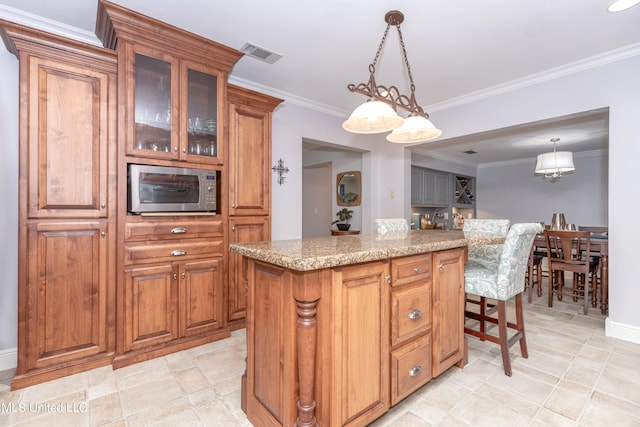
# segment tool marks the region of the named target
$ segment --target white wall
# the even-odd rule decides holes
[[[554,182],[545,181],[539,176],[534,175],[535,158],[507,165],[481,168],[478,171],[476,185],[477,214],[478,218],[507,218],[514,222],[543,222],[550,224],[553,212],[564,212],[568,223],[579,225],[606,226],[608,222],[608,157],[606,152],[581,153],[574,154],[575,171]]]
[[[16,365],[15,348],[17,344],[17,274],[18,256],[17,252],[18,226],[18,64],[16,57],[11,54],[0,43],[0,102],[0,140],[2,151],[0,158],[0,212],[0,237],[2,244],[0,251],[0,304],[0,370],[7,369]]]

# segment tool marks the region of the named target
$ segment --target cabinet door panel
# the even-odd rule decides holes
[[[436,377],[464,357],[464,272],[464,248],[460,248],[434,253],[433,296],[432,304],[433,318],[433,355],[432,360],[433,376]]]
[[[179,292],[180,322],[180,336],[186,336],[213,330],[224,326],[223,311],[222,281],[223,273],[223,260],[208,260],[206,261],[196,261],[184,263],[180,267],[180,288]]]
[[[230,215],[268,215],[270,211],[270,168],[271,146],[270,141],[271,125],[271,113],[251,107],[231,104],[229,114],[230,119],[229,164],[229,185]]]
[[[178,284],[177,269],[168,264],[167,265],[132,268],[125,269],[124,294],[124,351],[134,350],[170,341],[178,337],[177,330],[176,289]]]
[[[242,265],[242,256],[235,253],[229,253],[229,298],[228,319],[231,320],[241,319],[245,317],[246,309],[246,279]],[[231,244],[240,243],[245,243],[269,240],[270,236],[269,228],[270,224],[269,217],[237,217],[229,219],[230,241]]]
[[[107,276],[107,239],[100,234],[107,233],[107,222],[94,222],[44,223],[28,225],[29,255],[27,297],[28,305],[27,329],[28,369],[51,366],[96,355],[107,350],[107,303],[108,299]]]
[[[334,297],[337,308],[336,330],[343,332],[336,336],[335,354],[339,357],[335,372],[334,384],[341,384],[339,397],[335,400],[342,403],[340,419],[334,421],[336,425],[345,425],[355,419],[368,420],[374,419],[388,410],[390,400],[389,379],[389,347],[388,288],[386,280],[389,270],[388,263],[381,262],[335,269],[336,283]]]
[[[107,73],[42,58],[32,57],[29,62],[28,125],[28,174],[28,215],[32,218],[59,217],[103,217],[107,215],[107,164],[108,120],[113,120],[108,113],[109,85],[115,86],[115,77]]]

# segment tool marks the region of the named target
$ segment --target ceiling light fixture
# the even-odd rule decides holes
[[[554,146],[553,152],[541,154],[537,156],[537,161],[535,170],[535,174],[544,174],[544,178],[552,181],[556,181],[562,177],[562,173],[567,172],[571,172],[575,170],[572,152],[567,151],[557,152],[556,149],[556,144],[561,138],[551,138],[550,141],[553,142]]]
[[[415,98],[415,86],[407,56],[400,25],[404,20],[404,15],[395,9],[384,14],[387,26],[373,61],[369,66],[370,77],[368,83],[349,84],[348,89],[352,92],[363,94],[369,98],[366,102],[357,107],[341,127],[352,133],[369,134],[393,131],[387,137],[388,141],[398,143],[412,143],[429,141],[440,136],[443,132],[438,129],[428,120],[429,116],[417,102]],[[393,24],[397,29],[403,55],[409,78],[411,91],[410,96],[402,95],[396,86],[389,86],[377,85],[374,76],[376,69],[376,65],[390,28]],[[396,113],[398,108],[406,111],[410,114],[405,120]]]
[[[640,0],[617,0],[611,4],[608,8],[609,13],[610,12],[618,12],[626,10],[640,3]]]

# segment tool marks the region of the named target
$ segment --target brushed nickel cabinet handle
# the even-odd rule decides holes
[[[176,227],[171,230],[172,235],[173,234],[183,234],[187,232],[186,228],[182,227]]]
[[[444,267],[443,264],[439,264],[438,266],[438,270],[443,270]]]
[[[177,274],[174,273],[173,275],[173,279],[176,280],[177,280]]]
[[[184,272],[181,274],[182,279],[185,279],[186,276]]]
[[[413,320],[422,318],[422,314],[421,310],[417,309],[415,309],[409,313],[408,317]]]
[[[175,250],[171,252],[172,257],[173,256],[183,256],[187,254],[188,253],[184,250]]]
[[[104,238],[106,235],[106,233],[107,232],[103,231],[100,233],[102,235],[100,236]]]
[[[391,276],[389,275],[387,275],[386,278],[387,283],[391,284]]]
[[[422,369],[421,365],[418,364],[416,365],[410,369],[408,373],[410,377],[414,377],[419,375],[422,373]]]
[[[420,273],[420,271],[421,271],[419,267],[415,267],[414,270],[415,273]]]
[[[103,203],[99,206],[101,206],[101,209],[105,209],[106,208],[106,204],[104,203]]]

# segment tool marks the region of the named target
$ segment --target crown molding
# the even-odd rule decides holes
[[[102,44],[94,33],[53,20],[0,4],[0,19],[20,24],[44,31],[61,36],[93,45],[102,46]]]
[[[495,96],[549,81],[626,59],[640,55],[640,42],[584,59],[568,64],[501,84],[438,103],[425,106],[425,110],[431,112],[439,111],[459,106]]]
[[[350,113],[330,105],[317,102],[311,100],[291,93],[279,90],[272,87],[259,84],[245,79],[230,75],[228,81],[232,84],[256,91],[279,98],[284,99],[286,103],[297,105],[305,108],[323,113],[341,118],[348,117]]]

